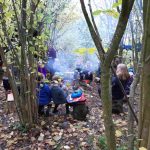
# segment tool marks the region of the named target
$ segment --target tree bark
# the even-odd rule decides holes
[[[107,138],[107,141],[108,149],[112,150],[116,150],[115,137],[115,131],[112,119],[112,105],[111,96],[110,79],[111,75],[110,70],[110,68],[106,66],[103,66],[103,63],[101,67],[102,72],[100,73],[102,73],[101,80],[101,93],[103,108],[103,113],[105,129],[105,133]]]
[[[150,45],[150,29],[149,31],[150,25],[150,0],[144,0],[143,2],[144,20],[144,35],[143,42],[144,40],[143,47],[143,58],[142,67],[143,65],[142,74],[142,88],[141,105],[142,109],[141,111],[142,113],[140,121],[141,121],[140,123],[139,138],[143,140],[140,143],[140,147],[142,147],[142,146],[148,149],[149,149],[150,130],[150,116],[149,118],[150,110],[150,95],[149,97],[150,89],[150,49],[149,51]]]
[[[128,116],[128,136],[129,134],[128,143],[128,150],[130,150],[134,149],[134,141],[135,137],[134,128],[134,118],[132,113],[129,108],[128,111],[129,109],[128,113],[129,111]],[[135,91],[139,82],[140,78],[140,63],[139,65],[137,71],[132,84],[131,83],[130,92],[130,96],[129,100],[131,104],[131,105],[133,109],[135,96]]]
[[[82,10],[86,21],[89,28],[90,33],[93,40],[97,49],[101,62],[102,70],[101,74],[101,78],[102,82],[101,81],[102,86],[101,93],[103,105],[103,111],[105,127],[106,138],[108,147],[109,150],[116,150],[115,134],[114,129],[112,118],[112,112],[111,99],[110,80],[111,76],[110,75],[110,69],[111,63],[117,51],[122,37],[125,31],[128,20],[134,1],[135,0],[123,0],[122,4],[122,8],[117,26],[116,30],[114,34],[113,38],[108,51],[106,54],[105,52],[101,42],[101,39],[97,30],[97,27],[94,26],[96,25],[94,19],[91,13],[91,18],[91,20],[86,10],[85,3],[84,5],[84,0],[80,0]],[[90,14],[91,12],[91,10],[90,8]],[[92,23],[91,21],[92,19]]]

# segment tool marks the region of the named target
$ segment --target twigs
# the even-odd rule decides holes
[[[104,49],[102,45],[102,42],[98,29],[94,18],[92,9],[91,4],[91,0],[89,0],[89,5],[88,3],[90,12],[93,25],[94,28],[98,38],[99,39],[99,43],[101,47],[101,50],[104,56],[105,53]]]
[[[98,37],[98,36],[92,23],[87,12],[85,5],[84,0],[80,0],[81,5],[83,13],[85,17],[85,19],[88,25],[90,32],[90,33],[92,37],[96,47],[100,56],[102,61],[104,60],[104,55],[102,51],[102,49],[103,49]]]

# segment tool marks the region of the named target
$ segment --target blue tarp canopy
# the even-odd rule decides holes
[[[121,45],[122,49],[126,49],[127,51],[132,49],[132,45],[127,45],[123,44]],[[138,52],[140,52],[142,48],[142,44],[140,43],[136,43],[135,48]]]

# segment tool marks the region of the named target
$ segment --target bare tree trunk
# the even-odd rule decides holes
[[[143,140],[140,143],[140,147],[142,147],[142,146],[148,149],[150,148],[149,146],[150,132],[150,116],[149,118],[150,110],[150,95],[149,97],[150,89],[150,50],[149,52],[150,44],[150,29],[149,31],[150,25],[150,0],[144,0],[143,2],[144,20],[144,35],[143,52],[143,58],[142,63],[143,67],[142,72],[142,93],[141,99],[142,109],[141,111],[142,113],[140,121],[139,136],[140,136],[139,138]]]
[[[101,81],[101,96],[103,99],[102,98],[103,108],[103,113],[105,129],[105,133],[107,138],[108,149],[112,150],[116,150],[115,141],[115,131],[112,119],[112,105],[111,96],[110,79],[111,75],[110,70],[110,68],[102,65],[101,67],[102,72]]]
[[[129,134],[128,143],[128,150],[130,150],[134,149],[135,131],[134,133],[134,118],[131,111],[130,110],[131,109],[127,109],[129,110],[128,116],[128,136]],[[132,84],[130,88],[130,96],[129,100],[131,104],[132,108],[134,107],[135,91],[139,82],[140,76],[140,65],[142,64],[139,64],[138,69],[135,76]]]
[[[99,56],[101,61],[102,71],[101,76],[102,82],[102,94],[101,92],[102,98],[101,96],[103,103],[103,108],[104,114],[103,112],[104,117],[105,127],[106,138],[108,147],[109,150],[116,150],[115,134],[114,129],[112,118],[112,112],[111,100],[110,79],[111,77],[109,71],[110,73],[110,69],[111,63],[114,57],[117,52],[120,42],[126,28],[126,27],[128,20],[134,1],[135,0],[123,0],[122,3],[122,8],[117,26],[111,43],[108,51],[106,54],[102,45],[101,40],[94,18],[92,14],[92,10],[90,2],[90,0],[89,1],[89,5],[91,17],[91,20],[86,10],[84,0],[80,0],[81,5],[84,16],[88,25],[89,29],[90,32],[96,47],[98,51]]]

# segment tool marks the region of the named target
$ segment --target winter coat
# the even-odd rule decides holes
[[[56,50],[54,48],[50,47],[48,50],[48,54],[47,52],[48,57],[50,57],[54,59],[56,58]]]
[[[44,76],[45,78],[46,76],[46,74],[47,72],[45,67],[42,67],[38,66],[38,72],[42,73]]]
[[[82,96],[82,90],[78,89],[80,90],[76,90],[71,94],[71,98],[78,98]]]
[[[38,104],[41,105],[48,105],[50,103],[51,99],[52,95],[51,97],[51,92],[50,88],[47,84],[43,83],[42,82],[39,86],[39,90],[37,94],[38,100]]]
[[[67,98],[66,100],[67,96],[63,90],[58,86],[60,85],[54,85],[51,87],[52,99],[55,104],[63,104],[67,102]]]
[[[124,98],[124,95],[119,85],[119,82],[117,78],[115,77],[113,77],[112,80],[112,100],[119,100]],[[127,95],[129,94],[130,90],[130,86],[132,83],[133,79],[131,76],[129,79],[125,80],[120,80],[124,88]]]
[[[3,77],[3,86],[5,90],[6,91],[11,90],[11,88],[8,77],[4,76]]]

